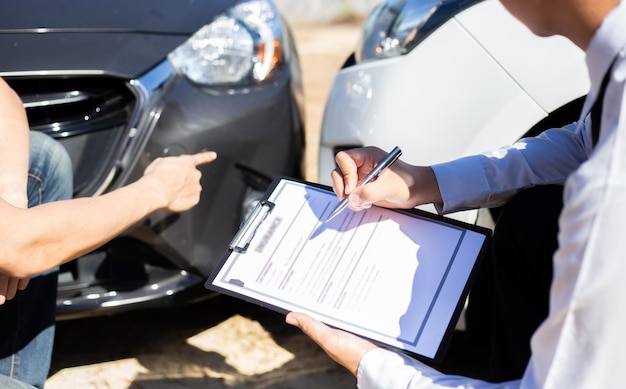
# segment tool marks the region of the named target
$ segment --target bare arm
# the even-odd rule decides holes
[[[146,170],[143,177],[134,183],[98,197],[73,199],[45,204],[29,209],[20,209],[0,200],[0,234],[3,238],[3,244],[0,250],[0,272],[16,277],[25,277],[36,274],[73,259],[98,247],[122,232],[151,212],[161,209],[177,212],[186,210],[194,206],[199,200],[201,190],[200,181],[201,174],[196,166],[213,161],[217,157],[213,151],[198,154],[156,159]],[[21,258],[30,258],[22,262]]]
[[[27,193],[27,179],[29,159],[29,128],[28,123],[21,99],[8,85],[4,80],[0,77],[0,198],[16,207],[26,208],[28,204]],[[26,288],[29,278],[19,279],[0,273],[0,305],[14,297],[17,290]]]
[[[0,197],[14,205],[25,208],[27,204],[26,190],[29,158],[29,128],[22,102],[17,94],[0,77],[0,193]]]

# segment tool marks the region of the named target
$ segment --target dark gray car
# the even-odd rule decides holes
[[[57,309],[60,319],[115,312],[123,309],[185,302],[209,295],[201,284],[225,252],[247,209],[258,199],[274,175],[300,176],[304,146],[301,77],[296,50],[286,25],[270,0],[176,0],[140,0],[86,1],[10,0],[0,3],[0,74],[22,97],[32,129],[52,135],[68,149],[73,161],[76,197],[95,196],[126,184],[138,178],[151,160],[161,156],[215,149],[219,159],[201,168],[203,192],[199,206],[181,214],[155,213],[104,247],[61,267]]]

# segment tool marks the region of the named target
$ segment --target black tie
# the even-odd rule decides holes
[[[593,105],[590,111],[591,122],[592,128],[592,144],[595,146],[598,140],[601,124],[601,117],[602,113],[604,96],[607,85],[609,81],[613,66],[616,61],[617,60],[613,60],[612,64],[607,71],[602,81],[599,92]]]

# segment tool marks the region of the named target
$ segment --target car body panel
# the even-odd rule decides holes
[[[0,29],[0,44],[3,49],[2,71],[97,71],[128,77],[135,77],[166,58],[167,54],[183,42],[200,27],[210,22],[214,17],[236,2],[232,0],[208,1],[187,1],[184,7],[174,2],[154,1],[146,0],[127,2],[121,0],[97,2],[67,1],[51,2],[43,0],[29,0],[29,7],[20,6],[14,0],[3,2],[0,6],[0,14],[4,15]],[[32,60],[26,64],[21,59],[28,55]],[[37,39],[33,39],[33,31],[39,32]],[[178,17],[170,17],[173,13]]]
[[[175,223],[188,224],[184,229],[164,229],[159,237],[203,274],[208,275],[227,249],[226,243],[232,238],[242,220],[241,205],[244,201],[245,191],[248,186],[240,166],[251,168],[268,177],[283,173],[297,174],[298,161],[292,156],[295,135],[288,137],[295,120],[289,82],[287,77],[278,77],[273,88],[255,93],[240,95],[224,95],[217,99],[199,92],[185,80],[180,80],[171,86],[168,95],[174,98],[164,100],[159,120],[144,150],[147,162],[158,156],[198,152],[209,148],[218,152],[218,160],[201,168],[203,173],[202,212],[181,213]],[[132,174],[138,177],[146,166],[141,161]],[[158,213],[152,216],[152,220],[159,220]]]
[[[0,45],[11,49],[6,49],[2,63],[2,72],[48,72],[107,74],[127,78],[137,77],[154,65],[165,59],[168,53],[186,40],[189,36],[168,36],[145,34],[115,32],[117,33],[56,33],[44,34],[34,41],[30,34],[16,34],[4,33],[0,34]],[[30,58],[29,62],[25,64],[22,58]]]
[[[28,0],[28,7],[22,6],[23,0],[6,0],[1,3],[0,10],[3,14],[10,17],[3,17],[2,29],[75,29],[92,30],[113,29],[161,33],[190,35],[216,16],[237,2],[234,0],[196,1],[192,0],[172,1],[135,0],[131,2],[123,0],[110,0],[98,2],[87,2],[79,0],[57,0],[53,2],[45,0]]]
[[[511,76],[546,112],[552,112],[573,96],[581,96],[587,93],[590,85],[588,78],[584,52],[566,38],[560,36],[540,37],[530,33],[527,27],[507,12],[499,1],[485,1],[460,14],[455,18]],[[578,78],[581,82],[567,82]],[[494,21],[486,24],[485,20]],[[544,80],[551,80],[550,84]]]

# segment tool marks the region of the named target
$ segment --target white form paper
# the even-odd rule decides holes
[[[214,286],[284,310],[305,312],[328,324],[428,358],[434,358],[450,325],[466,286],[468,278],[485,239],[485,235],[462,227],[411,214],[375,207],[359,212],[346,210],[327,223],[323,222],[339,201],[333,193],[295,180],[281,179],[267,199],[275,205],[256,231],[245,253],[231,252],[211,282]]]

